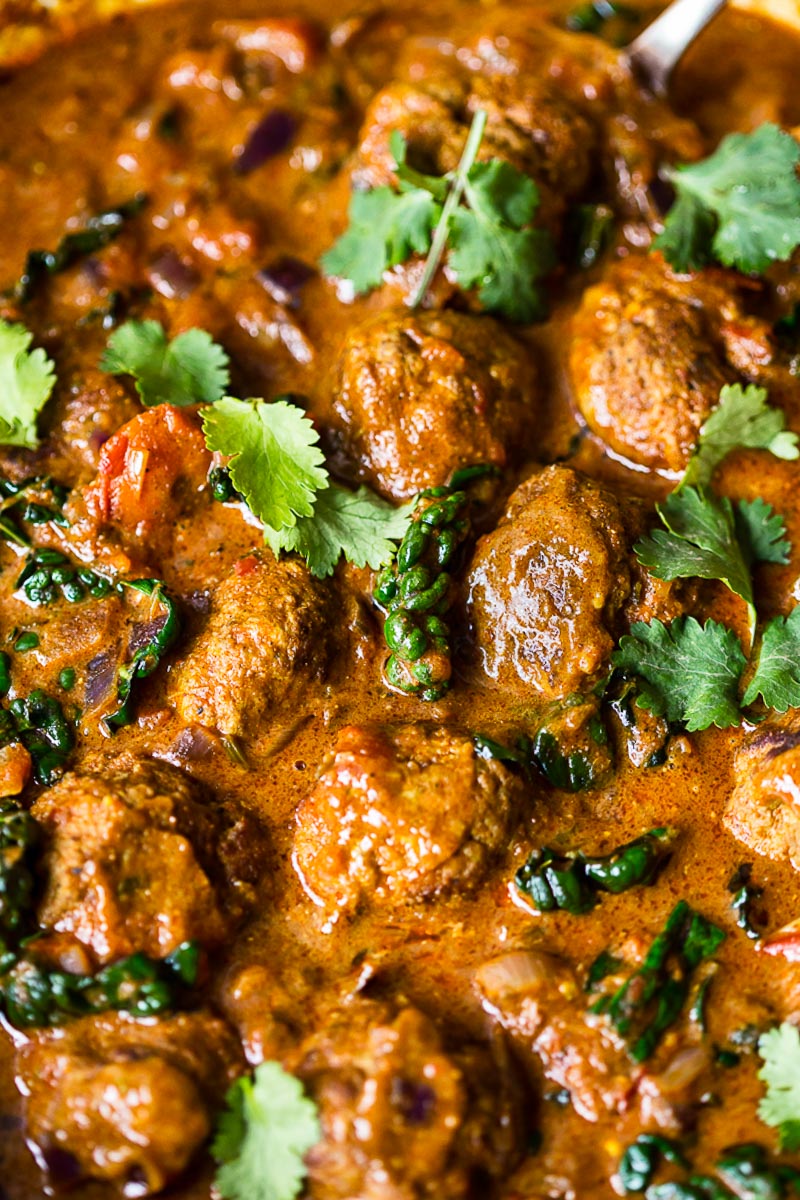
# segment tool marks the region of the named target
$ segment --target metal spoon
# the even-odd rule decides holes
[[[628,47],[624,55],[630,68],[653,93],[662,96],[666,94],[672,72],[689,46],[724,6],[727,0],[674,0],[657,19],[650,24]]]

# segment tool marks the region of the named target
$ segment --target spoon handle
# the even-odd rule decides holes
[[[650,24],[628,47],[625,56],[630,67],[655,94],[664,95],[667,90],[671,73],[688,47],[725,4],[727,0],[674,0],[657,19]]]

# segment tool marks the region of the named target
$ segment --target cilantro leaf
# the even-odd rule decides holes
[[[367,565],[374,569],[387,564],[395,553],[397,541],[402,540],[410,519],[414,503],[396,508],[364,487],[353,493],[335,483],[318,495],[312,516],[300,519],[295,526],[278,530],[265,527],[265,539],[277,557],[282,550],[295,551],[304,557],[312,574],[321,579],[332,574],[343,552],[348,561],[360,567]]]
[[[791,1152],[800,1150],[800,1034],[794,1025],[785,1022],[760,1037],[758,1051],[765,1063],[759,1072],[759,1077],[767,1086],[767,1091],[759,1105],[758,1116],[767,1124],[778,1129],[781,1150]]]
[[[195,328],[180,334],[168,342],[163,326],[156,320],[126,322],[112,334],[99,367],[109,374],[128,374],[134,377],[138,394],[146,407],[166,403],[180,407],[201,402],[213,403],[223,397],[229,383],[228,356],[206,331]]]
[[[787,618],[777,617],[770,621],[764,629],[757,669],[744,695],[744,705],[751,705],[760,696],[766,706],[784,714],[789,707],[800,707],[800,606],[796,606]],[[797,1116],[800,1121],[800,1107]]]
[[[211,1150],[220,1167],[214,1181],[219,1194],[226,1200],[293,1200],[301,1193],[307,1172],[303,1160],[308,1151],[320,1140],[321,1132],[316,1105],[304,1095],[301,1083],[275,1062],[267,1061],[256,1067],[254,1078],[244,1077],[235,1082],[226,1095],[227,1109],[221,1115]]]
[[[318,446],[319,436],[312,423],[300,409],[280,398],[270,404],[258,399],[242,400],[227,397],[202,411],[203,426],[208,448],[230,457],[229,470],[234,485],[258,519],[276,529],[294,525],[298,517],[310,517],[314,510],[314,502],[317,492],[328,487],[328,474],[323,465],[324,457]]]
[[[498,313],[513,321],[530,322],[542,318],[546,312],[546,299],[536,283],[556,265],[552,238],[546,230],[527,228],[538,209],[539,193],[534,182],[504,160],[475,163],[468,173],[464,189],[467,207],[456,208],[450,218],[450,243],[449,264],[463,288],[478,287],[481,304],[488,311]]]
[[[686,273],[706,266],[711,260],[711,246],[716,226],[714,214],[699,200],[688,193],[679,193],[665,220],[663,232],[654,239],[653,248],[661,250],[668,263],[679,273]]]
[[[791,544],[787,539],[784,518],[760,497],[750,501],[737,501],[734,510],[734,516],[737,538],[746,562],[752,565],[758,562],[780,564],[784,565],[788,563]]]
[[[543,317],[546,303],[537,282],[556,264],[552,237],[546,230],[530,228],[539,204],[539,190],[531,179],[505,160],[475,161],[486,124],[487,114],[481,109],[475,114],[457,170],[440,177],[427,175],[408,165],[406,140],[395,130],[390,137],[390,149],[394,158],[398,185],[354,193],[350,200],[348,229],[320,259],[326,274],[349,280],[358,295],[380,285],[386,269],[408,260],[414,253],[429,255],[412,306],[420,305],[445,252],[449,252],[449,265],[462,288],[477,288],[483,308],[524,323]]]
[[[355,191],[351,197],[349,207],[349,224],[347,230],[321,258],[321,264],[326,274],[351,281],[355,294],[362,294],[380,285],[386,270],[408,260],[414,253],[425,254],[429,248],[433,229],[441,213],[441,207],[427,190],[417,189],[395,192],[392,188],[384,186],[370,191]]]
[[[683,723],[688,731],[703,730],[713,725],[723,728],[739,724],[738,684],[746,662],[739,639],[733,631],[710,619],[702,626],[694,617],[682,617],[665,626],[660,620],[633,623],[630,635],[623,636],[611,662],[618,669],[637,678],[640,690],[637,702],[644,708],[671,721]]]
[[[29,349],[34,335],[21,324],[13,324],[0,319],[0,444],[36,448],[39,443],[36,427],[36,418],[48,400],[55,384],[54,365],[42,348]]]
[[[797,434],[787,431],[784,411],[768,406],[766,389],[750,385],[744,388],[736,384],[723,386],[720,393],[720,403],[702,426],[697,447],[688,465],[680,486],[706,484],[710,482],[716,468],[729,453],[737,449],[763,449],[784,460],[796,460],[800,454]]]
[[[671,169],[668,175],[677,192],[677,202],[666,217],[664,232],[653,243],[679,271],[704,266],[710,257],[747,273],[762,273],[775,261],[786,261],[800,242],[800,181],[797,176],[800,148],[794,138],[772,123],[765,123],[750,133],[734,133],[724,138],[714,153],[702,162]]]
[[[716,497],[703,488],[687,487],[671,493],[656,509],[666,529],[657,529],[636,544],[634,550],[639,561],[657,578],[668,580],[694,577],[721,581],[746,602],[751,614],[751,624],[756,620],[750,567],[738,538],[733,507],[729,499]]]

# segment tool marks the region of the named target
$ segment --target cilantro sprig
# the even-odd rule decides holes
[[[792,136],[768,121],[750,133],[733,133],[723,139],[714,154],[701,162],[667,169],[666,173],[678,196],[666,218],[663,232],[654,240],[654,247],[661,250],[673,268],[682,272],[703,267],[713,260],[746,273],[762,273],[777,261],[786,261],[800,243],[800,180],[796,174],[800,159],[800,147]]]
[[[738,696],[739,680],[746,664],[740,641],[733,631],[710,619],[703,626],[693,617],[677,618],[668,627],[658,620],[634,623],[629,634],[623,637],[612,659],[614,666],[624,673],[635,675],[639,683],[638,703],[643,708],[672,722],[683,724],[690,733],[714,725],[723,728],[740,723]]]
[[[660,579],[701,578],[720,581],[745,601],[748,610],[751,646],[756,644],[757,617],[752,572],[756,562],[787,564],[790,550],[784,520],[761,498],[734,503],[710,490],[713,472],[729,452],[738,448],[763,449],[786,461],[798,458],[797,436],[786,430],[784,413],[769,407],[764,388],[723,387],[719,406],[703,426],[697,448],[680,483],[657,509],[661,524],[633,547],[637,558],[653,575]],[[659,620],[634,625],[611,658],[615,668],[638,679],[640,705],[692,731],[739,724],[743,709],[760,701],[779,713],[800,704],[800,605],[787,617],[776,617],[764,626],[750,681],[741,697],[742,681],[748,662],[737,634],[713,620],[702,625],[693,618],[681,618],[667,625]]]
[[[132,320],[120,326],[111,336],[100,364],[102,370],[110,374],[133,376],[142,404],[148,407],[168,403],[178,407],[200,403],[214,403],[224,396],[230,381],[228,356],[206,331],[198,328],[189,329],[169,341],[160,322],[153,320],[140,321]]]
[[[410,518],[410,505],[398,509],[365,488],[352,492],[330,480],[319,445],[319,433],[298,407],[281,397],[268,404],[262,400],[242,400],[227,397],[202,412],[207,447],[228,457],[231,482],[255,516],[263,523],[265,540],[276,555],[293,550],[304,557],[312,574],[321,579],[331,574],[342,554],[354,564],[375,569],[389,562]]]
[[[280,397],[270,404],[258,399],[242,400],[226,397],[202,412],[202,423],[208,448],[230,457],[229,469],[233,484],[256,516],[275,530],[295,525],[298,518],[312,516],[316,493],[328,486],[328,476],[324,466],[324,456],[318,446],[319,436],[310,419],[295,405]]]
[[[412,306],[420,305],[446,252],[450,269],[461,287],[477,289],[483,309],[522,323],[541,319],[547,308],[539,281],[555,266],[555,251],[549,232],[532,227],[539,205],[539,191],[534,181],[503,159],[476,162],[488,115],[480,109],[474,117],[457,170],[438,177],[424,174],[407,165],[407,142],[397,130],[390,137],[390,147],[398,180],[397,188],[385,186],[365,192],[354,192],[350,202],[348,228],[320,261],[326,274],[348,280],[358,295],[379,286],[387,269],[407,261],[414,253],[429,255]]]
[[[413,503],[396,508],[364,486],[353,492],[332,482],[328,487],[318,493],[312,514],[278,530],[265,525],[265,539],[277,557],[283,551],[300,553],[316,577],[325,577],[333,573],[342,552],[348,561],[359,567],[369,566],[375,570],[390,561],[408,526]]]
[[[679,485],[656,510],[663,526],[638,542],[634,549],[638,559],[652,574],[661,579],[700,578],[720,581],[745,601],[748,609],[751,637],[755,635],[757,617],[753,592],[752,569],[756,562],[787,564],[789,548],[783,519],[762,499],[732,503],[728,498],[715,495],[708,485],[716,468],[731,450],[740,448],[763,449],[786,461],[798,458],[797,435],[786,430],[784,413],[767,405],[767,390],[751,386],[743,390],[739,385],[722,388],[719,405],[701,429],[697,448]]]
[[[758,1114],[762,1121],[778,1130],[781,1150],[791,1152],[800,1151],[800,1032],[794,1024],[785,1023],[768,1031],[760,1039],[758,1049],[764,1064],[759,1073],[759,1079],[766,1084],[767,1090],[759,1105]]]
[[[776,617],[766,625],[763,632],[757,668],[745,692],[743,700],[745,705],[751,705],[760,698],[767,707],[784,714],[789,707],[800,707],[800,606],[796,606],[788,617]]]
[[[178,406],[205,404],[201,416],[207,448],[229,459],[227,471],[231,489],[263,524],[265,539],[277,557],[282,551],[295,551],[305,559],[312,574],[322,579],[332,573],[342,554],[357,566],[381,567],[390,560],[410,518],[410,507],[398,509],[363,487],[355,493],[331,481],[313,422],[288,398],[242,400],[225,395],[229,380],[229,357],[205,330],[191,329],[169,341],[158,320],[125,322],[111,337],[100,365],[108,373],[132,375],[144,406],[168,403]]]
[[[794,461],[800,456],[797,433],[787,431],[784,411],[769,406],[767,389],[751,385],[744,388],[738,384],[724,386],[720,393],[720,402],[701,427],[698,444],[681,481],[681,486],[709,484],[716,468],[731,451],[743,449],[765,450],[781,460]]]
[[[50,396],[55,384],[54,365],[42,348],[30,349],[33,334],[22,325],[0,320],[0,444],[35,449],[39,443],[36,425],[37,418]]]
[[[295,1200],[302,1190],[307,1173],[303,1158],[320,1139],[321,1131],[316,1105],[305,1095],[299,1081],[276,1062],[268,1061],[257,1067],[253,1078],[243,1076],[233,1084],[226,1095],[226,1108],[220,1118],[211,1151],[219,1166],[214,1183],[223,1200]]]
[[[755,633],[757,618],[753,589],[752,568],[756,562],[787,563],[789,544],[785,539],[785,523],[765,501],[740,502],[735,505],[726,497],[718,497],[703,489],[686,487],[671,494],[657,509],[664,528],[655,530],[637,543],[635,550],[638,560],[657,578],[669,581],[681,578],[700,578],[720,581],[746,602],[749,616],[751,636]]]

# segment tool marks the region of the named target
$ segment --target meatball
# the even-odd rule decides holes
[[[619,632],[631,621],[651,618],[655,613],[668,618],[670,606],[677,611],[670,586],[650,577],[635,561],[630,548],[644,529],[643,511],[635,500],[625,505],[609,490],[567,468],[553,465],[523,483],[511,497],[507,514],[495,530],[479,541],[467,581],[467,610],[472,635],[484,673],[504,689],[530,699],[531,689],[547,701],[560,700],[591,687],[608,669],[610,654]]]
[[[122,763],[105,774],[70,774],[37,799],[31,811],[45,833],[44,888],[38,914],[40,925],[72,935],[91,950],[99,963],[107,963],[139,950],[155,957],[165,957],[188,939],[212,948],[224,941],[240,917],[263,850],[258,832],[246,815],[236,819],[211,806],[202,787],[165,762]]]
[[[782,723],[759,728],[745,742],[737,753],[735,763],[735,786],[723,815],[723,822],[732,835],[753,851],[774,861],[788,861],[800,872],[800,716],[786,718]]]
[[[92,1178],[116,1185],[128,1195],[145,1196],[159,1192],[183,1171],[212,1130],[213,1116],[227,1087],[243,1069],[239,1047],[225,1024],[204,1011],[157,1020],[135,1021],[121,1014],[82,1018],[63,1028],[37,1033],[18,1051],[18,1075],[26,1100],[27,1135],[56,1186]]]
[[[586,1120],[596,1122],[603,1114],[623,1112],[632,1089],[631,1067],[624,1045],[604,1023],[587,1024],[585,995],[569,966],[557,957],[543,952],[513,951],[483,965],[478,971],[477,982],[486,1007],[521,1046],[537,1055],[547,1079],[568,1091],[575,1110]]]
[[[531,438],[540,392],[537,369],[519,342],[492,319],[450,311],[415,313],[397,310],[385,312],[351,332],[341,356],[335,394],[335,410],[342,427],[345,446],[359,464],[361,476],[391,499],[405,500],[424,488],[445,484],[456,468],[487,462],[501,467],[521,454]]]
[[[591,430],[616,453],[651,469],[682,471],[697,440],[700,428],[718,402],[721,386],[732,382],[757,380],[771,356],[768,325],[744,314],[739,299],[722,272],[708,272],[695,276],[677,276],[658,255],[634,256],[612,266],[602,281],[586,291],[573,323],[568,366],[575,401]]]
[[[435,1196],[439,1200],[457,1200],[478,1194],[478,1186],[502,1177],[520,1158],[522,1133],[516,1079],[499,1067],[486,1047],[471,1046],[448,1052],[434,1023],[418,1010],[406,1006],[397,1011],[380,1002],[359,999],[339,1012],[302,1045],[292,1066],[320,1107],[323,1138],[306,1158],[312,1200],[419,1200]]]
[[[226,736],[257,736],[266,717],[295,694],[296,687],[321,674],[326,664],[328,639],[325,628],[325,588],[313,580],[302,561],[290,559],[278,561],[270,555],[262,559],[251,555],[237,563],[232,574],[212,592],[210,615],[204,628],[188,649],[180,667],[174,672],[170,698],[184,722],[214,728]]]
[[[140,407],[117,380],[96,368],[86,367],[75,373],[68,386],[57,394],[49,417],[52,424],[55,452],[65,465],[65,470],[60,477],[82,482],[97,472],[100,466],[102,448],[121,426],[136,417]]]
[[[376,187],[394,181],[394,158],[390,146],[391,133],[398,131],[406,138],[408,163],[421,171],[439,175],[457,168],[472,119],[479,109],[487,113],[486,129],[478,154],[479,160],[504,159],[534,179],[539,187],[541,200],[536,223],[554,227],[570,201],[581,193],[591,173],[598,137],[586,117],[563,90],[545,77],[528,74],[458,74],[440,66],[421,79],[393,82],[376,94],[367,110],[361,132],[354,176],[357,186]]]
[[[517,813],[522,785],[500,762],[478,757],[472,740],[441,727],[430,732],[421,726],[409,725],[393,729],[345,728],[340,733],[331,757],[313,791],[298,807],[293,859],[306,888],[317,902],[334,911],[353,912],[361,902],[420,901],[445,893],[456,883],[462,890],[479,881],[492,859],[504,849]]]

